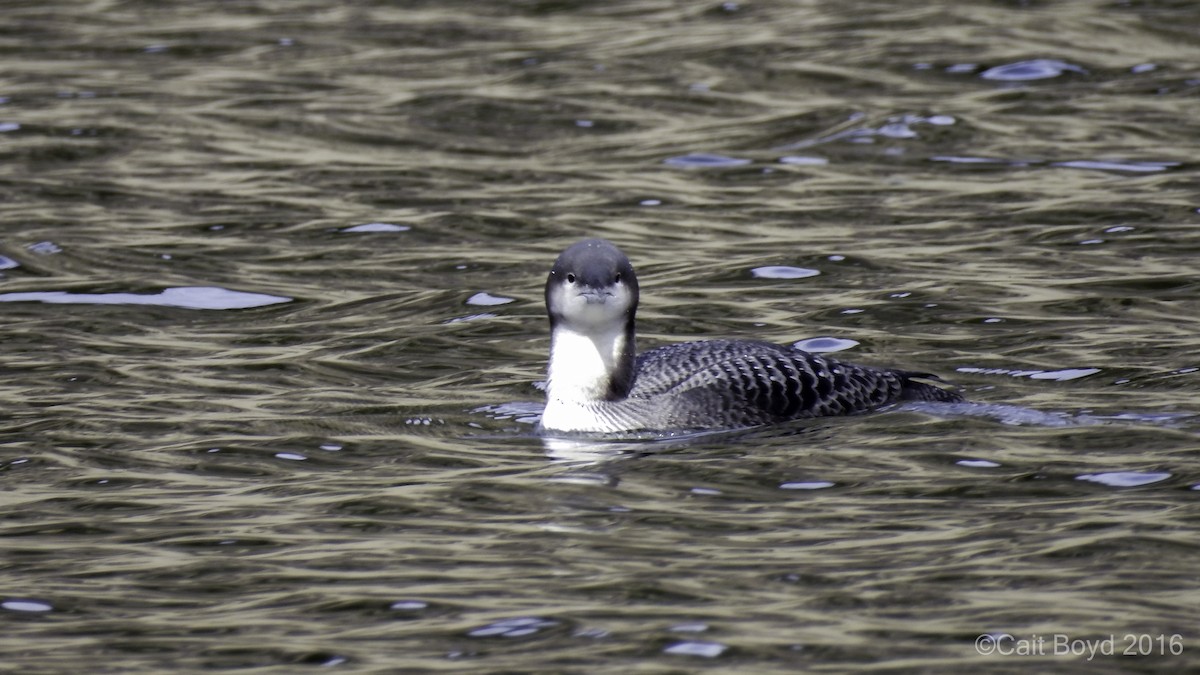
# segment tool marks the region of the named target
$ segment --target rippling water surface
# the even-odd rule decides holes
[[[0,29],[0,397],[0,618],[3,661],[23,672],[301,671],[318,665],[345,672],[794,672],[800,670],[1181,670],[1200,662],[1195,559],[1200,555],[1200,304],[1199,300],[1200,10],[1188,2],[569,2],[47,2],[8,2]],[[957,382],[977,407],[901,410],[780,428],[652,442],[567,444],[534,435],[547,342],[540,284],[557,251],[582,236],[608,236],[629,252],[643,277],[642,346],[711,335],[803,341],[861,362],[936,371]],[[1117,655],[1062,653],[1056,640],[1097,642],[1112,637]]]

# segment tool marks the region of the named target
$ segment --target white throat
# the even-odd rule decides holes
[[[547,404],[542,417],[542,424],[545,428],[563,430],[588,430],[596,428],[596,406],[603,404],[627,341],[623,326],[618,326],[596,333],[586,334],[560,324],[552,333],[546,390]]]
[[[593,333],[583,333],[561,324],[555,328],[551,338],[551,345],[548,369],[547,394],[550,400],[558,399],[569,402],[594,403],[604,400],[619,363],[620,356],[626,347],[626,336],[622,325]]]

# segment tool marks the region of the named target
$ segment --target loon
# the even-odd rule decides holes
[[[602,239],[587,239],[565,248],[550,270],[545,287],[545,300],[552,333],[546,387],[547,403],[539,425],[543,431],[593,433],[700,431],[740,429],[804,418],[862,413],[899,401],[963,402],[959,394],[916,379],[939,380],[935,375],[850,364],[790,347],[757,340],[704,340],[670,345],[635,354],[635,317],[639,296],[638,280],[630,261],[614,244]]]

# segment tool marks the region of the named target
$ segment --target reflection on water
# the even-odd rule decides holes
[[[0,478],[4,482],[0,652],[20,672],[254,669],[597,671],[623,668],[781,672],[817,669],[1117,668],[1185,670],[1196,662],[1194,586],[1198,351],[1196,163],[1199,11],[1190,3],[677,3],[635,0],[605,3],[245,3],[50,2],[6,6],[0,67],[0,298],[4,312]],[[641,347],[700,337],[754,337],[845,352],[848,360],[935,372],[959,385],[973,404],[953,411],[905,407],[875,415],[696,437],[599,443],[538,438],[534,431],[548,339],[540,285],[558,250],[584,235],[612,238],[633,258],[642,279]],[[980,655],[978,636],[1166,636],[1183,634],[1184,652],[1151,649],[1104,666],[1066,655]]]
[[[1087,70],[1079,66],[1054,59],[1034,59],[1026,61],[1004,64],[990,68],[982,72],[979,76],[984,79],[1001,81],[1020,82],[1053,78],[1059,77],[1067,73],[1088,74]]]
[[[38,302],[54,304],[142,305],[149,305],[195,309],[242,309],[291,302],[291,298],[212,287],[181,287],[165,289],[157,293],[147,294],[123,293],[76,293],[60,291],[0,293],[0,302]]]

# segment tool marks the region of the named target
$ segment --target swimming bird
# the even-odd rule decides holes
[[[671,344],[637,354],[635,320],[639,296],[638,280],[631,263],[618,247],[604,239],[588,239],[571,245],[560,254],[549,273],[545,287],[545,302],[552,332],[546,386],[547,403],[539,425],[543,431],[596,433],[690,431],[736,429],[813,417],[863,413],[900,401],[962,402],[961,395],[922,380],[938,380],[931,374],[856,365],[766,341],[718,339]]]

